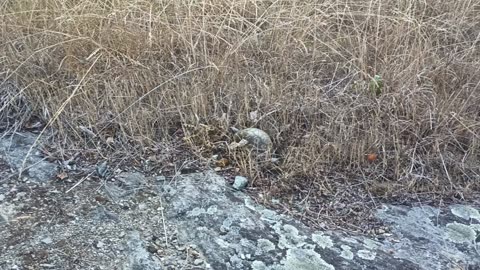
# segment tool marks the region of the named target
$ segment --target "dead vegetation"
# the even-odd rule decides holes
[[[107,144],[150,146],[158,142],[172,142],[180,135],[193,152],[206,159],[217,153],[255,179],[258,186],[282,194],[302,190],[314,199],[323,196],[343,196],[329,179],[348,184],[352,194],[364,189],[369,198],[425,193],[443,196],[457,194],[463,199],[478,191],[480,143],[480,0],[419,1],[309,0],[286,1],[222,0],[179,1],[117,0],[7,0],[0,4],[2,90],[0,118],[8,123],[2,130],[21,128],[42,120],[45,127],[54,126],[71,143],[100,150]],[[230,153],[224,149],[231,138],[228,131],[231,126],[261,128],[271,135],[280,161],[279,165],[254,162],[246,153]],[[383,86],[373,92],[370,85],[375,75],[381,75]],[[92,132],[98,143],[92,146],[89,136],[85,130]],[[17,89],[2,87],[10,82],[15,82]],[[268,184],[273,174],[275,185]]]

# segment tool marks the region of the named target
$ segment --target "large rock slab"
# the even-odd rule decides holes
[[[162,176],[147,176],[139,171],[114,172],[111,178],[102,180],[74,178],[71,182],[51,180],[57,166],[43,159],[36,148],[26,162],[30,169],[24,173],[25,182],[14,177],[35,138],[33,134],[18,134],[12,137],[0,139],[0,154],[4,162],[0,164],[0,182],[0,269],[123,269],[128,270],[151,269],[223,269],[282,270],[385,269],[462,269],[469,270],[480,269],[480,214],[477,205],[453,205],[440,209],[427,206],[415,207],[384,205],[376,211],[376,216],[391,228],[379,238],[356,235],[347,232],[314,230],[294,219],[258,205],[246,194],[231,187],[223,178],[212,171],[170,177]],[[73,183],[82,182],[72,190]]]
[[[279,269],[429,269],[479,269],[480,257],[476,251],[480,246],[475,241],[479,236],[478,213],[477,209],[457,206],[457,212],[469,219],[463,219],[464,223],[454,223],[455,215],[446,213],[442,214],[440,210],[429,207],[413,208],[386,206],[378,211],[378,216],[394,228],[393,233],[381,241],[334,231],[314,231],[293,219],[257,205],[246,195],[227,186],[223,178],[210,172],[182,176],[172,184],[161,185],[160,189],[167,201],[167,219],[173,221],[177,224],[179,240],[199,247],[203,252],[211,269]],[[444,221],[438,222],[439,217]]]
[[[443,211],[439,209],[427,206],[417,207],[407,207],[387,205],[377,211],[378,218],[391,225],[394,235],[382,243],[382,247],[393,251],[395,257],[406,259],[415,263],[422,269],[480,269],[480,215],[478,209],[465,205],[452,205]]]

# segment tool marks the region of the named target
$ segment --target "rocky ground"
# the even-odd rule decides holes
[[[382,205],[375,211],[377,219],[387,226],[378,235],[370,237],[332,230],[313,230],[295,219],[259,205],[243,192],[232,187],[223,177],[212,171],[189,173],[172,176],[148,174],[130,169],[112,169],[112,164],[89,164],[71,168],[68,178],[58,171],[57,164],[46,161],[38,149],[34,148],[24,165],[23,161],[36,137],[34,134],[22,133],[0,139],[0,269],[257,269],[480,269],[480,214],[478,205],[451,205],[443,208]],[[26,169],[19,174],[23,164]]]

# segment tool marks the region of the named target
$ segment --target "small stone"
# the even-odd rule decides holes
[[[54,269],[55,267],[55,265],[51,264],[40,264],[41,267],[49,269]]]
[[[153,254],[157,253],[158,249],[154,246],[153,245],[149,245],[147,248],[147,251]]]
[[[102,178],[104,178],[107,174],[108,169],[108,165],[106,161],[104,161],[104,162],[98,165],[97,164],[96,170],[97,174]]]
[[[1,194],[0,195],[0,202],[4,200],[5,199],[5,195]]]
[[[48,237],[46,237],[42,239],[41,242],[48,245],[52,243],[53,243],[53,242],[52,238]]]
[[[246,187],[248,183],[248,179],[242,176],[236,176],[234,182],[233,187],[238,190],[242,190]]]
[[[196,266],[203,264],[204,261],[201,259],[195,259],[193,263],[195,264],[193,265],[198,265]]]
[[[177,250],[182,251],[184,251],[186,248],[186,246],[179,246],[178,245]]]
[[[105,245],[104,244],[102,241],[98,241],[96,245],[96,247],[100,249],[101,248]]]

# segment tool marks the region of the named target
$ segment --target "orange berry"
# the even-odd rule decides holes
[[[367,155],[367,160],[371,162],[376,161],[378,157],[378,155],[373,153]]]

